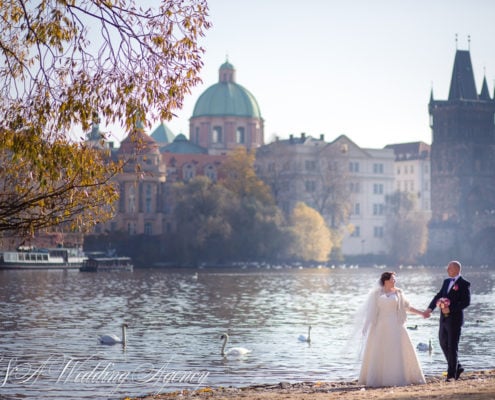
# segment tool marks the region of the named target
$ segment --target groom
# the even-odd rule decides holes
[[[429,318],[437,303],[440,298],[446,298],[450,300],[450,305],[441,308],[441,312],[439,330],[439,339],[440,345],[448,363],[448,368],[446,381],[457,380],[464,369],[458,361],[458,346],[461,333],[461,328],[463,324],[463,310],[470,305],[470,282],[466,281],[461,275],[461,264],[457,261],[450,261],[447,267],[447,271],[449,278],[444,280],[442,287],[432,300],[424,314],[425,318]]]

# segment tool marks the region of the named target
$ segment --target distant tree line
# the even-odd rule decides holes
[[[123,232],[117,232],[86,236],[84,247],[87,251],[113,248],[120,254],[133,257],[136,265],[145,266],[161,265],[186,266],[197,266],[204,263],[216,265],[229,264],[233,262],[292,262],[313,263],[344,262],[341,250],[341,231],[337,228],[330,228],[319,212],[303,203],[297,203],[289,215],[285,215],[276,205],[269,186],[256,176],[254,165],[255,154],[240,147],[230,155],[222,167],[225,178],[215,183],[204,176],[198,176],[187,182],[174,183],[171,187],[171,197],[174,205],[173,210],[174,229],[169,233],[157,236],[141,235],[129,235]],[[416,211],[414,196],[403,192],[395,192],[387,198],[387,223],[385,229],[389,252],[383,256],[362,255],[358,262],[407,263],[419,263],[426,250],[427,234],[427,222],[423,215]]]
[[[196,266],[202,263],[221,264],[239,261],[277,261],[324,262],[328,261],[332,247],[332,235],[323,218],[317,211],[300,202],[287,218],[275,204],[269,187],[257,177],[254,168],[254,153],[240,148],[230,155],[223,166],[225,179],[215,183],[203,176],[196,177],[187,182],[175,183],[172,188],[175,227],[171,233],[157,236],[134,235],[130,236],[121,232],[87,236],[85,240],[85,250],[100,250],[104,248],[113,248],[120,252],[133,257],[136,263],[145,266],[164,263],[173,265]]]

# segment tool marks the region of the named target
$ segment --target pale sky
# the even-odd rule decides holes
[[[490,93],[493,97],[495,74],[495,0],[209,0],[211,27],[201,43],[206,50],[201,76],[204,84],[196,86],[185,100],[184,109],[176,111],[177,117],[166,123],[175,134],[182,133],[189,137],[189,122],[195,103],[203,91],[218,81],[218,69],[227,57],[236,70],[236,81],[250,91],[257,99],[265,125],[265,143],[271,142],[276,135],[282,138],[303,133],[316,137],[325,133],[325,140],[331,141],[343,133],[361,147],[380,148],[388,144],[415,141],[431,142],[431,133],[428,123],[428,105],[431,87],[437,100],[447,100],[456,46],[455,38],[458,33],[457,49],[470,50],[478,94],[485,74]]]

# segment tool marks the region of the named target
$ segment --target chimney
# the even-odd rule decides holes
[[[304,140],[306,135],[305,134],[303,131],[301,134],[301,139]]]
[[[293,134],[290,134],[289,141],[292,145],[293,141],[294,138],[293,137]]]
[[[324,134],[320,134],[320,140],[323,141],[324,141]]]

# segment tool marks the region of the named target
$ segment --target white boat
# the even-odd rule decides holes
[[[130,257],[106,256],[101,257],[97,256],[95,257],[90,257],[86,259],[80,269],[81,272],[122,271],[133,271],[133,266],[132,261]]]
[[[21,247],[14,251],[5,251],[0,254],[0,269],[79,269],[82,265],[84,260],[87,258],[81,250],[77,248],[65,248],[61,247],[53,248],[43,248]]]

